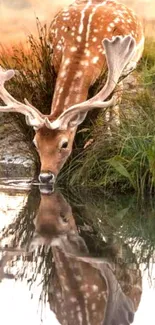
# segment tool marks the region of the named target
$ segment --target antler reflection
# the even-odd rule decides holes
[[[141,274],[139,269],[132,264],[126,263],[113,263],[104,258],[98,259],[91,257],[85,242],[78,232],[70,205],[58,191],[51,194],[41,194],[41,199],[39,209],[35,221],[36,233],[29,247],[32,251],[36,246],[45,244],[51,246],[55,265],[55,275],[51,277],[48,292],[50,307],[55,313],[58,319],[61,324],[85,324],[97,325],[99,324],[110,325],[129,324],[133,322],[134,314],[138,307],[140,301],[142,288],[141,285]]]

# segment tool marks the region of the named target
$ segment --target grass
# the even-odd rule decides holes
[[[56,78],[51,60],[52,51],[48,43],[48,33],[46,25],[42,26],[37,18],[36,22],[38,34],[38,39],[34,38],[32,34],[28,37],[28,41],[24,46],[21,44],[18,46],[11,48],[4,48],[1,44],[0,59],[0,64],[3,68],[8,69],[12,68],[17,71],[16,75],[11,82],[7,84],[7,88],[11,93],[14,97],[23,102],[24,97],[42,112],[42,113],[47,114],[50,112],[50,107],[54,90],[55,82],[55,78]],[[26,126],[25,119],[22,115],[16,114],[18,121],[22,128],[29,137],[31,140],[33,136],[33,131]]]
[[[115,249],[123,244],[124,250],[124,257],[126,261],[135,257],[132,253],[136,252],[136,258],[139,263],[143,262],[148,263],[150,262],[153,255],[155,244],[155,236],[154,229],[155,221],[154,208],[155,210],[154,202],[154,198],[147,197],[139,200],[134,194],[124,195],[113,194],[112,196],[100,189],[90,190],[90,189],[72,188],[68,195],[70,199],[72,207],[73,215],[76,216],[76,220],[80,233],[86,242],[92,255],[101,257],[107,255],[112,257],[116,253]],[[112,241],[115,237],[115,243]]]
[[[77,134],[72,155],[64,167],[59,177],[60,182],[66,182],[70,185],[80,185],[93,187],[102,186],[108,190],[121,191],[134,190],[139,194],[143,194],[147,191],[154,192],[155,182],[155,42],[154,38],[147,37],[143,56],[135,75],[136,84],[135,89],[125,91],[121,105],[120,126],[111,126],[111,130],[109,133],[109,125],[105,121],[105,112],[92,111],[84,122],[79,128]],[[49,113],[56,78],[52,64],[52,51],[48,44],[47,25],[41,26],[37,18],[38,40],[31,35],[29,36],[28,43],[26,48],[21,46],[10,50],[2,48],[0,54],[0,64],[5,68],[13,68],[19,71],[16,76],[8,86],[10,92],[19,100],[23,101],[23,94],[30,102],[44,113]],[[22,129],[31,141],[34,133],[26,126],[24,118],[20,115],[15,115]],[[89,97],[93,96],[101,86],[101,78],[90,90]],[[95,141],[84,150],[85,143],[91,139]]]
[[[120,119],[120,126],[111,127],[110,135],[105,121],[104,112],[100,113],[91,128],[83,128],[86,134],[85,141],[90,138],[94,139],[93,143],[85,150],[80,147],[79,152],[76,147],[77,153],[70,162],[69,166],[65,167],[60,179],[64,180],[67,176],[70,185],[81,185],[94,187],[101,186],[107,189],[118,190],[123,192],[129,190],[133,190],[142,196],[146,191],[150,193],[154,192],[155,182],[155,40],[147,38],[143,57],[135,74],[136,84],[136,89],[125,91],[120,108],[121,112]],[[77,133],[77,144],[79,136]]]

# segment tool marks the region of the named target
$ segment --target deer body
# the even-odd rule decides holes
[[[7,106],[0,107],[0,111],[16,111],[26,115],[26,119],[27,123],[35,128],[36,134],[34,140],[36,146],[40,157],[41,165],[41,172],[39,176],[39,181],[49,183],[55,181],[58,174],[71,152],[74,139],[78,125],[85,119],[87,112],[95,108],[100,108],[104,109],[111,106],[115,106],[118,98],[114,93],[116,86],[119,82],[120,77],[128,75],[135,67],[142,54],[144,43],[143,30],[140,22],[134,13],[123,5],[111,0],[104,1],[98,0],[77,0],[67,8],[58,13],[50,27],[49,34],[49,38],[53,51],[52,59],[57,76],[56,84],[50,114],[46,116],[42,114],[34,107],[26,101],[26,105],[20,103],[11,97],[4,88],[4,82],[12,77],[13,72],[8,71],[0,74],[1,84],[0,96]],[[87,101],[88,91],[90,87],[100,75],[104,74],[108,69],[108,75],[107,80],[103,88],[92,98]]]
[[[107,68],[106,63],[105,51],[102,44],[104,38],[113,39],[111,38],[117,35],[125,36],[128,35],[132,35],[136,41],[137,49],[133,58],[133,65],[140,59],[144,43],[143,30],[140,22],[132,11],[121,4],[111,0],[103,1],[92,0],[88,1],[77,1],[74,3],[67,9],[62,10],[56,17],[51,25],[49,38],[53,47],[53,62],[57,76],[57,80],[52,105],[52,111],[56,112],[59,115],[66,109],[70,107],[71,105],[85,101],[87,98],[89,88],[101,74],[105,72]]]

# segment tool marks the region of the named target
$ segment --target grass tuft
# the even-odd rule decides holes
[[[37,17],[36,23],[38,34],[38,38],[36,38],[31,34],[28,38],[26,45],[21,44],[12,48],[4,48],[1,44],[0,57],[0,64],[3,68],[8,69],[12,68],[16,70],[16,76],[7,84],[7,88],[10,93],[16,98],[21,101],[23,101],[25,97],[33,105],[39,109],[42,113],[47,114],[50,112],[50,108],[55,84],[56,77],[52,63],[52,51],[49,45],[48,40],[48,33],[46,24],[42,26]],[[32,138],[34,132],[27,132],[31,130],[26,126],[25,119],[21,114],[16,114],[19,124],[21,124],[22,130]]]

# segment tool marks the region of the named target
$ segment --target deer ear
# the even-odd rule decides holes
[[[69,127],[75,127],[79,125],[83,122],[86,117],[87,113],[81,113],[77,115],[76,115],[70,120],[68,124],[69,124]]]

